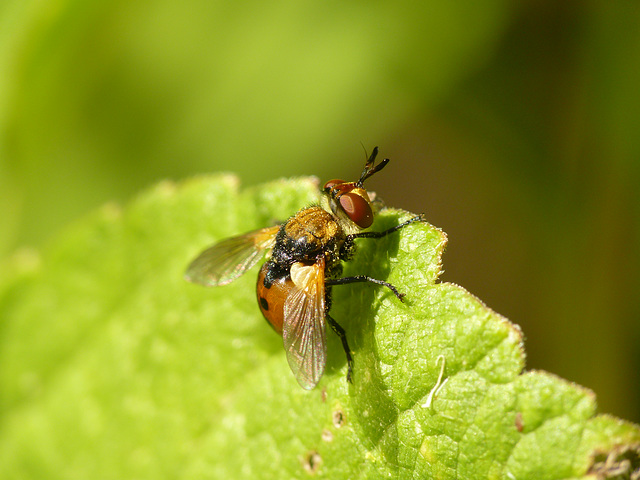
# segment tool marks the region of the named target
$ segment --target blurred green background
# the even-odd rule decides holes
[[[235,171],[247,185],[280,177],[313,174],[323,179],[357,177],[364,158],[361,143],[369,150],[377,144],[392,163],[368,184],[391,205],[422,213],[449,234],[443,279],[463,286],[522,327],[527,338],[528,367],[545,369],[597,391],[601,411],[640,421],[640,214],[638,198],[640,147],[640,6],[637,1],[482,1],[266,2],[25,0],[0,3],[0,254],[4,257],[24,245],[38,247],[66,224],[107,201],[125,202],[140,190],[164,178],[179,179],[202,172]]]

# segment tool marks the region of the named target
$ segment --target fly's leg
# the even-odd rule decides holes
[[[405,294],[398,292],[395,286],[385,281],[377,279],[364,275],[356,275],[358,276],[347,277],[335,279],[325,279],[325,285],[341,285],[355,283],[359,283],[368,282],[384,286],[390,289],[395,296],[402,302]]]
[[[410,224],[420,221],[424,221],[424,216],[421,214],[413,217],[408,220],[382,232],[363,232],[347,235],[342,254],[343,258],[347,259],[353,254],[353,240],[356,238],[381,238],[401,229]],[[390,289],[397,298],[402,302],[405,294],[400,293],[393,284],[364,275],[359,275],[355,276],[336,279],[325,279],[325,285],[337,285],[361,282],[369,282],[384,286]]]
[[[387,282],[369,277],[365,275],[358,275],[360,276],[347,277],[336,279],[325,279],[325,285],[329,286],[334,285],[341,285],[355,283],[369,282],[385,286],[390,289],[399,300],[403,301],[404,294],[399,293],[395,286]],[[329,315],[325,314],[326,320],[332,329],[340,339],[346,355],[348,367],[347,378],[348,382],[353,383],[351,378],[353,369],[353,361],[351,355],[351,351],[347,339],[345,330]]]
[[[385,230],[381,232],[362,232],[354,234],[347,235],[347,240],[349,241],[356,238],[381,238],[389,234],[399,230],[404,227],[412,223],[424,220],[424,215],[420,214],[415,216],[408,220],[389,229]]]
[[[340,339],[345,352],[348,366],[347,379],[348,383],[353,383],[352,380],[353,360],[351,356],[351,351],[347,339],[345,330],[330,316],[327,313],[326,318],[328,323],[332,329]]]
[[[363,232],[347,235],[341,256],[348,257],[353,248],[353,240],[356,238],[381,238],[402,228],[412,223],[425,220],[422,214],[421,214],[382,232]],[[354,276],[335,279],[325,278],[325,286],[339,285],[368,282],[384,286],[391,290],[394,295],[402,302],[405,295],[399,292],[395,286],[385,281],[376,279],[365,275]],[[340,339],[346,355],[348,367],[347,378],[348,382],[352,383],[352,378],[353,362],[344,329],[330,316],[326,313],[326,318],[328,323],[332,329]]]
[[[399,230],[410,224],[420,221],[424,221],[424,214],[414,216],[408,220],[389,229],[379,232],[370,231],[347,235],[345,241],[341,250],[340,255],[343,260],[349,260],[353,256],[354,250],[354,239],[359,238],[381,238]]]

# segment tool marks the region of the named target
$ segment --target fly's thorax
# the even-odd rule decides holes
[[[300,211],[283,225],[278,233],[272,255],[272,260],[289,268],[294,261],[313,263],[319,256],[332,257],[337,255],[347,238],[345,232],[332,214],[320,207],[315,206]]]
[[[294,216],[286,222],[284,230],[286,235],[292,239],[297,240],[303,240],[310,244],[315,243],[325,244],[332,239],[340,235],[341,229],[337,222],[335,216],[318,206],[314,206],[300,211]]]

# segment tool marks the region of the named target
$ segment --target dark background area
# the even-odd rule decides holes
[[[638,190],[640,163],[640,6],[637,2],[509,1],[451,2],[334,2],[310,3],[266,2],[224,3],[190,0],[183,2],[7,2],[0,10],[0,253],[5,257],[23,246],[38,247],[65,225],[107,201],[127,202],[138,191],[162,179],[182,179],[202,172],[233,171],[248,185],[284,176],[316,175],[323,179],[357,177],[364,155],[360,143],[370,150],[375,144],[392,163],[368,184],[391,205],[422,213],[449,236],[442,278],[463,286],[524,329],[529,369],[545,369],[596,391],[601,410],[640,422],[640,259]]]

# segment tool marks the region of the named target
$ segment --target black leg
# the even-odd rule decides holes
[[[340,339],[344,350],[346,355],[348,368],[347,377],[347,382],[353,383],[352,380],[353,361],[351,356],[351,352],[347,341],[346,334],[344,330],[332,317],[327,314],[326,318],[329,324],[332,329]]]
[[[353,283],[357,283],[368,282],[373,283],[384,286],[390,289],[399,300],[402,301],[405,294],[400,293],[393,285],[387,282],[363,275],[359,275],[357,276],[347,277],[335,279],[325,279],[325,285],[341,285]]]
[[[357,276],[347,277],[336,279],[325,279],[325,285],[342,285],[346,284],[368,282],[384,286],[390,289],[399,300],[403,301],[404,294],[400,293],[393,284],[364,275]],[[348,367],[347,377],[347,381],[352,383],[352,378],[353,362],[345,331],[330,315],[326,314],[326,318],[328,323],[332,329],[340,339],[346,355]],[[356,238],[381,238],[402,228],[412,223],[424,220],[422,213],[400,224],[381,232],[364,232],[348,235],[346,243],[348,246]],[[374,157],[377,152],[377,147],[372,155]]]
[[[348,239],[361,238],[379,238],[383,237],[400,229],[412,223],[425,220],[423,214],[420,214],[402,223],[384,231],[380,232],[364,232],[353,234],[347,236]]]

